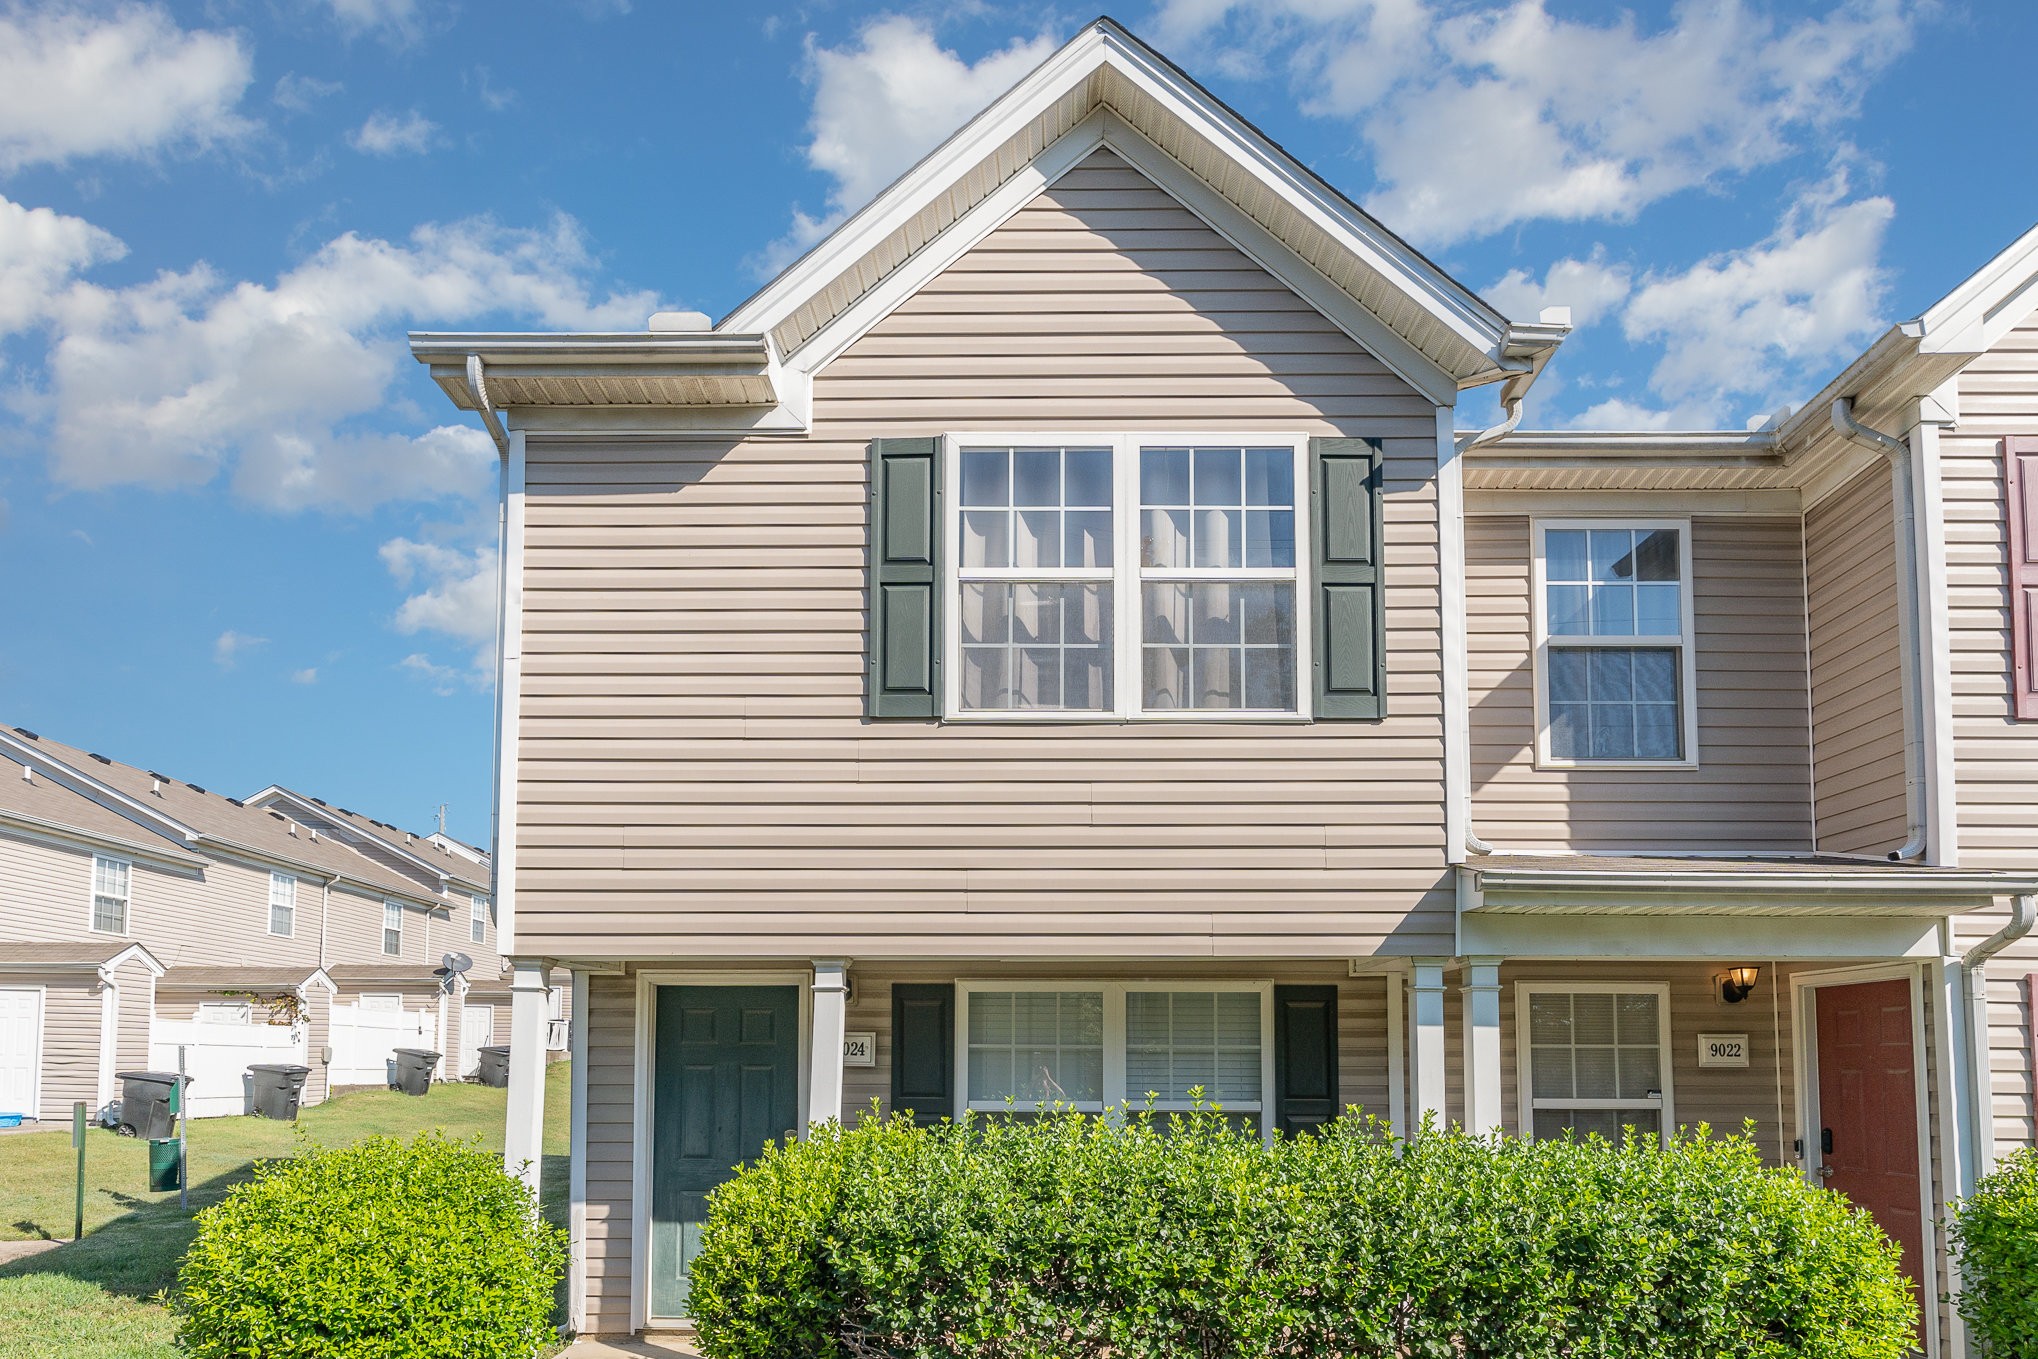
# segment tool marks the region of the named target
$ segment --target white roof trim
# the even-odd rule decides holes
[[[130,961],[141,961],[155,978],[162,978],[167,970],[144,945],[137,942],[122,949],[99,966],[100,974],[106,980],[111,980],[111,974]]]
[[[817,294],[914,218],[970,170],[1107,68],[1223,152],[1246,174],[1432,317],[1461,347],[1460,359],[1482,359],[1481,382],[1527,366],[1506,351],[1510,328],[1505,318],[1354,205],[1114,22],[1102,18],[1089,26],[721,323],[716,332],[753,334],[773,331]],[[813,371],[800,357],[815,337],[809,337],[784,357]]]
[[[1902,328],[1918,338],[1918,352],[1979,354],[1991,348],[2038,307],[2038,225],[2034,227],[1927,310],[1918,320]]]
[[[194,846],[202,836],[197,830],[95,778],[88,773],[50,755],[37,742],[20,737],[13,730],[0,728],[0,747],[19,763],[27,765],[66,788],[117,813],[156,829],[171,838]]]
[[[344,838],[378,843],[408,862],[440,879],[442,892],[453,876],[448,870],[419,856],[380,833],[368,831],[354,825],[339,809],[327,807],[279,785],[271,785],[247,800],[247,805],[267,808],[274,802],[281,801],[308,815],[315,816],[337,832],[344,832]]]

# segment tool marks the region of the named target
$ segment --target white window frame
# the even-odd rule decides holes
[[[268,903],[268,934],[279,937],[294,937],[297,879],[294,875],[272,870],[270,879]],[[288,928],[279,931],[276,927],[279,904],[286,914]],[[279,889],[285,889],[282,894],[284,899],[279,902]]]
[[[393,899],[385,899],[383,903],[382,942],[382,952],[384,956],[401,957],[404,931],[403,924],[403,904]],[[396,936],[396,948],[392,951],[389,946],[389,940],[392,929],[391,923],[392,913],[396,923],[393,930]]]
[[[470,900],[470,943],[485,943],[488,920],[488,898],[479,894],[472,894]]]
[[[1534,1139],[1534,1112],[1538,1109],[1599,1111],[1653,1108],[1658,1112],[1659,1134],[1666,1144],[1675,1133],[1673,1054],[1669,985],[1664,983],[1585,981],[1518,982],[1514,1037],[1517,1060],[1517,1085],[1519,1105],[1519,1136]],[[1622,1100],[1535,1098],[1532,1084],[1531,997],[1538,994],[1651,994],[1657,998],[1660,1098],[1652,1104],[1648,1099]]]
[[[128,937],[132,931],[133,861],[115,855],[94,854],[88,888],[88,927],[91,933]],[[118,929],[105,929],[98,924],[98,902],[102,896],[120,902],[120,925]],[[102,866],[118,866],[122,874],[123,892],[118,895],[100,892]]]
[[[362,993],[358,999],[358,1010],[362,1013],[384,1013],[399,1014],[403,1012],[403,996],[398,993]]]
[[[1251,432],[1182,432],[1161,430],[1128,433],[971,431],[946,435],[943,450],[943,572],[937,586],[943,593],[944,625],[942,665],[944,721],[957,722],[1125,723],[1134,722],[1299,723],[1313,721],[1313,621],[1310,568],[1314,549],[1307,434]],[[1031,568],[978,568],[965,579],[960,563],[961,529],[960,455],[964,446],[1110,447],[1113,459],[1113,566],[1084,574],[1059,571],[1051,579],[1075,583],[1087,578],[1112,584],[1114,616],[1114,704],[1107,710],[964,710],[961,700],[961,585],[967,581],[1035,580],[1039,574]],[[1295,584],[1295,711],[1231,709],[1144,710],[1142,702],[1141,587],[1146,580]],[[1294,455],[1296,562],[1295,568],[1141,568],[1133,547],[1140,539],[1140,450],[1143,446],[1179,446],[1290,447]]]
[[[1136,1110],[1144,1109],[1146,1092],[1127,1090],[1127,995],[1132,992],[1252,992],[1260,995],[1261,1053],[1261,1096],[1257,1110],[1223,1104],[1225,1114],[1256,1114],[1264,1136],[1271,1136],[1275,1111],[1275,1069],[1273,983],[1267,980],[1151,979],[1132,981],[1103,981],[1079,978],[1054,980],[979,978],[956,981],[954,1048],[955,1117],[969,1111],[996,1113],[1015,1107],[1002,1099],[972,1101],[969,1097],[969,1009],[971,997],[977,992],[1079,992],[1103,995],[1102,1100],[1072,1102],[1072,1107],[1090,1114],[1111,1111],[1123,1102]],[[1185,1112],[1195,1107],[1187,1099],[1157,1100],[1152,1108],[1165,1112]]]
[[[1699,731],[1697,703],[1693,556],[1690,518],[1607,515],[1537,518],[1532,523],[1531,580],[1535,708],[1536,718],[1535,763],[1537,768],[1599,770],[1696,770],[1699,766]],[[1598,759],[1555,756],[1551,753],[1549,655],[1553,644],[1561,648],[1674,648],[1679,652],[1680,714],[1683,756],[1677,759]],[[1678,636],[1657,635],[1551,638],[1548,623],[1546,536],[1552,530],[1590,530],[1594,529],[1671,530],[1679,534],[1679,552],[1681,632]]]

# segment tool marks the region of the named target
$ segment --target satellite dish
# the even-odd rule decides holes
[[[446,972],[457,975],[466,973],[473,965],[473,960],[465,954],[455,953],[447,953],[442,956],[442,966]]]

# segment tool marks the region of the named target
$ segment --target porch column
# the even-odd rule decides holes
[[[507,1172],[524,1180],[535,1195],[538,1191],[542,1153],[548,1000],[547,967],[544,959],[512,958],[510,1042],[504,1158]]]
[[[1500,1130],[1502,1123],[1499,958],[1480,957],[1467,959],[1462,987],[1463,1032],[1464,1127],[1477,1135]]]
[[[1411,993],[1412,997],[1409,1029],[1410,1063],[1413,1076],[1413,1107],[1410,1120],[1411,1129],[1420,1127],[1426,1115],[1435,1114],[1435,1125],[1442,1127],[1447,1119],[1445,1032],[1444,959],[1422,958],[1413,961]]]
[[[846,958],[813,961],[810,1063],[808,1086],[808,1124],[818,1124],[842,1118],[843,1048],[845,1036],[848,986]]]

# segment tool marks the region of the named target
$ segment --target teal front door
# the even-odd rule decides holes
[[[794,986],[659,986],[655,991],[651,1179],[651,1317],[664,1320],[687,1317],[688,1272],[699,1247],[708,1193],[759,1153],[767,1140],[780,1139],[798,1127],[798,991]]]

